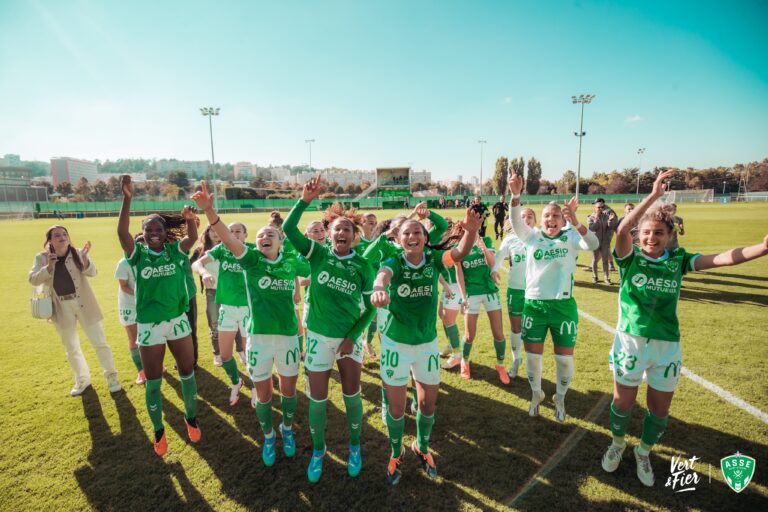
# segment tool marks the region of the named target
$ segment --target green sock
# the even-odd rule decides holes
[[[505,360],[506,338],[502,338],[501,340],[494,339],[493,343],[496,354],[497,365],[503,365]]]
[[[613,437],[614,444],[621,445],[625,444],[624,438],[631,420],[631,411],[618,411],[616,408],[614,403],[611,403],[610,408],[610,427]]]
[[[197,387],[195,374],[194,372],[186,376],[180,376],[182,395],[186,413],[186,418],[194,420],[196,418],[197,406]]]
[[[304,335],[302,334],[298,336],[299,351],[300,353],[304,352]]]
[[[367,332],[367,344],[371,345],[371,343],[375,337],[376,332],[376,328],[375,321],[371,323]]]
[[[345,405],[347,421],[350,434],[350,444],[356,446],[360,444],[360,439],[362,426],[363,412],[363,406],[360,391],[357,392],[357,393],[351,396],[343,395]]]
[[[419,450],[424,453],[428,453],[429,438],[435,421],[434,414],[429,416],[425,415],[418,411],[416,419],[417,421],[417,441],[419,446]]]
[[[327,400],[317,401],[311,398],[310,397],[309,410],[309,423],[312,441],[313,441],[313,449],[316,450],[321,451],[325,449],[325,442],[324,437],[327,421]]]
[[[465,338],[465,340],[463,340],[462,349],[462,359],[466,361],[469,361],[472,347],[472,343],[468,342]]]
[[[647,451],[650,451],[651,447],[659,440],[667,425],[669,420],[669,416],[663,417],[663,418],[655,415],[649,411],[647,411],[643,421],[643,428],[641,438],[641,448]]]
[[[288,428],[291,427],[294,419],[295,411],[297,407],[297,395],[295,394],[292,396],[281,396],[280,402],[283,415],[283,425]]]
[[[273,433],[272,420],[272,401],[271,398],[269,402],[263,403],[257,400],[255,409],[255,413],[265,436],[269,436]]]
[[[444,326],[444,331],[449,341],[450,345],[455,353],[460,347],[460,336],[458,326],[454,324],[450,326]]]
[[[162,395],[160,390],[162,379],[150,379],[146,381],[145,388],[145,394],[146,404],[153,427],[156,432],[161,430],[164,428],[162,416]]]
[[[411,397],[413,401],[416,405],[418,408],[418,398],[417,391],[415,387],[415,386],[408,387],[411,394]]]
[[[143,367],[138,347],[134,348],[129,348],[132,361],[135,366],[137,371],[142,371]]]
[[[232,385],[237,385],[240,381],[240,377],[238,372],[237,363],[234,357],[222,362],[222,366],[225,371],[230,378]]]
[[[402,449],[402,443],[404,431],[404,426],[405,420],[403,416],[398,419],[394,419],[387,411],[386,420],[392,452],[392,457],[395,458],[400,457]]]
[[[388,405],[388,399],[386,391],[386,390],[382,385],[381,390],[382,404],[382,408],[386,409]]]

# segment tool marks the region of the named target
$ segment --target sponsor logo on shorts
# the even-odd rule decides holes
[[[298,348],[294,348],[294,349],[287,351],[285,357],[285,364],[287,365],[292,364],[288,361],[290,360],[294,364],[296,364],[299,358],[299,350]]]
[[[751,481],[755,471],[756,463],[754,458],[741,454],[737,451],[734,455],[728,456],[721,459],[721,470],[727,484],[735,492],[739,493],[745,489]]]
[[[564,334],[564,330],[568,334],[576,334],[578,331],[578,326],[577,322],[573,321],[563,321],[560,326],[559,332],[561,335]]]
[[[676,493],[692,491],[696,491],[696,486],[700,480],[699,475],[695,469],[696,463],[700,458],[694,455],[693,457],[687,459],[680,455],[676,456],[672,456],[670,463],[670,475],[665,483],[665,487],[669,487]]]
[[[386,373],[389,378],[392,378],[394,374],[394,370],[391,369],[387,369],[385,373]]]
[[[191,330],[190,325],[188,321],[184,319],[183,319],[173,325],[173,331],[174,335],[176,335],[180,333],[188,332]]]
[[[155,267],[147,267],[143,269],[140,274],[143,279],[147,279],[159,277],[163,277],[175,275],[176,271],[176,263],[169,263],[171,264],[162,265]]]
[[[664,378],[668,378],[671,371],[673,377],[676,378],[682,366],[681,360],[676,362],[671,362],[666,368],[664,372]]]

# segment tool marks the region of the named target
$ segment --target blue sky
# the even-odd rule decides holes
[[[638,165],[637,148],[647,147],[642,168],[657,165],[695,166],[727,165],[768,157],[768,4],[759,1],[537,2],[367,1],[195,2],[2,0],[0,12],[0,153],[19,153],[23,159],[45,159],[60,155],[92,159],[136,157],[200,160],[210,158],[207,123],[197,108],[210,105],[222,108],[213,125],[217,161],[250,161],[263,165],[308,162],[306,139],[314,138],[312,165],[369,169],[377,166],[407,165],[432,171],[435,178],[478,175],[480,163],[479,139],[485,139],[484,170],[487,177],[499,155],[539,158],[545,177],[554,178],[577,165],[579,108],[570,102],[571,94],[594,93],[597,99],[586,107],[582,174]]]

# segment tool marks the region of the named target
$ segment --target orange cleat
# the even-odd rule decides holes
[[[502,383],[506,385],[510,384],[510,379],[504,366],[505,365],[496,365],[495,367],[500,379]]]
[[[189,421],[185,417],[185,422],[187,429],[187,433],[189,438],[192,443],[198,443],[201,439],[201,429],[196,425],[191,425]]]
[[[154,442],[154,451],[158,456],[163,457],[167,452],[168,448],[167,439],[164,431],[160,439]]]
[[[470,380],[471,379],[470,370],[470,366],[469,362],[462,359],[461,362],[460,374],[462,378],[466,380]]]
[[[146,380],[145,373],[143,369],[138,372],[135,383],[138,385],[141,385],[145,384]]]
[[[400,469],[401,460],[402,456],[396,458],[390,457],[387,469],[387,479],[388,483],[394,486],[398,483],[401,477],[402,473]]]

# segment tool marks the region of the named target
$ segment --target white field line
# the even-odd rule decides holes
[[[724,389],[698,375],[686,367],[684,365],[680,373],[735,406],[747,412],[755,417],[763,423],[768,424],[768,413],[764,412]],[[615,334],[615,329],[601,320],[579,309],[579,314],[585,318],[611,334]]]

